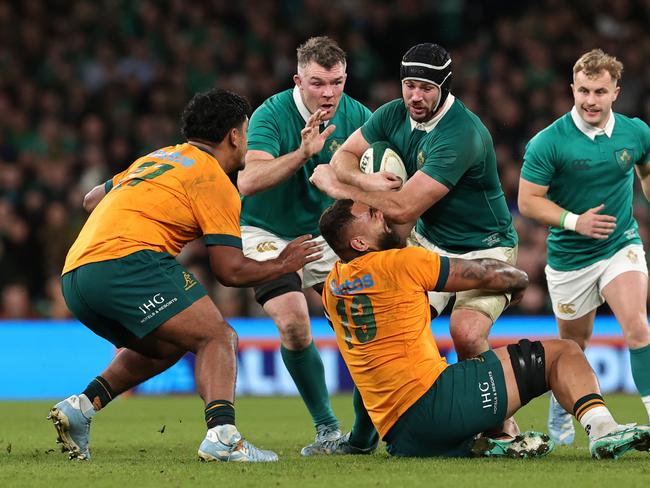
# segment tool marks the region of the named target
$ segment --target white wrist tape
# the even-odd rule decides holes
[[[575,231],[579,215],[571,212],[569,212],[566,216],[564,222],[564,228],[573,231]]]

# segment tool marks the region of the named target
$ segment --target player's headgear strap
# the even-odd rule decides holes
[[[430,83],[438,87],[440,91],[440,96],[434,110],[443,105],[450,91],[450,86],[452,78],[452,61],[448,52],[442,47],[436,44],[430,43],[422,43],[414,46],[407,51],[403,57],[400,68],[400,80],[414,80]]]

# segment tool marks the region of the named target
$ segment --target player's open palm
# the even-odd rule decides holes
[[[326,140],[333,133],[336,128],[332,123],[321,133],[319,129],[321,122],[322,124],[325,112],[319,109],[311,115],[304,128],[301,132],[301,144],[300,149],[304,158],[307,159],[318,153],[322,150]]]
[[[315,241],[311,241],[311,235],[303,235],[290,242],[283,250],[278,257],[282,262],[285,267],[287,273],[291,272],[295,272],[299,270],[309,263],[317,260],[321,258],[323,254],[321,245]]]
[[[604,203],[598,206],[590,209],[579,216],[576,225],[576,232],[581,233],[579,234],[598,239],[607,239],[611,233],[616,229],[616,217],[600,213],[605,207]]]

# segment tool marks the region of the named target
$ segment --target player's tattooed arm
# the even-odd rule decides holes
[[[480,289],[490,291],[508,293],[515,293],[524,290],[528,284],[528,277],[525,272],[503,261],[489,258],[474,259],[470,260],[451,257],[449,275],[444,291],[460,291],[474,289]]]

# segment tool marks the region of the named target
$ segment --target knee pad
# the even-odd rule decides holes
[[[541,341],[536,341],[532,342],[526,339],[522,339],[516,344],[511,344],[507,346],[519,393],[522,406],[527,404],[530,400],[548,391],[549,390],[545,376],[545,351]]]
[[[254,287],[255,298],[258,303],[263,306],[267,301],[271,299],[293,291],[302,291],[302,282],[300,277],[296,272],[283,275],[276,279]]]

